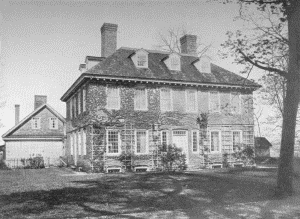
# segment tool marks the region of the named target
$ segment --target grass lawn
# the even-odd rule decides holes
[[[166,174],[159,173],[121,174],[76,174],[67,169],[50,168],[37,170],[0,170],[0,218],[135,218],[300,218],[300,199],[299,178],[296,182],[297,192],[294,196],[279,200],[272,197],[276,179],[276,169],[244,170],[237,169],[233,171],[221,170]]]

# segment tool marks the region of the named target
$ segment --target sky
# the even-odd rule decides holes
[[[4,126],[0,130],[0,136],[14,126],[14,104],[20,104],[20,119],[24,118],[34,110],[34,95],[47,95],[47,103],[65,117],[65,103],[59,100],[80,74],[78,68],[80,63],[84,62],[85,56],[101,56],[101,41],[100,28],[104,22],[118,24],[117,48],[124,46],[138,48],[152,49],[159,44],[159,34],[166,34],[168,29],[184,27],[190,33],[197,35],[202,44],[212,44],[210,55],[213,63],[236,73],[242,68],[232,64],[232,60],[222,60],[217,55],[217,50],[221,49],[220,44],[226,40],[226,32],[238,30],[242,24],[233,20],[239,13],[239,6],[235,4],[225,4],[204,0],[191,1],[183,0],[121,0],[117,1],[111,0],[55,0],[51,1],[31,0],[18,0],[14,1],[0,0],[0,87],[0,102],[5,101],[5,106],[0,109],[0,118]]]

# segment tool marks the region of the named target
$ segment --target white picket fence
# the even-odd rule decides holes
[[[5,162],[6,166],[13,169],[16,168],[25,168],[30,162],[29,158],[16,158],[14,159],[6,159]],[[58,166],[60,164],[60,160],[59,158],[47,157],[43,157],[44,163],[45,168],[47,168],[51,166]]]

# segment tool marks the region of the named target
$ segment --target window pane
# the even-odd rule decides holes
[[[138,66],[145,66],[146,64],[147,59],[146,55],[138,55],[138,59],[137,62]]]
[[[234,152],[240,145],[241,141],[241,135],[239,131],[233,131],[233,148]]]
[[[197,95],[197,91],[193,90],[187,90],[187,110],[189,111],[193,111],[194,113],[197,109],[197,99],[196,101]]]
[[[118,88],[112,87],[108,87],[107,92],[107,107],[111,109],[119,109],[119,95]]]
[[[161,140],[161,144],[163,145],[167,145],[167,132],[166,131],[162,131],[161,135],[162,133]]]
[[[146,110],[147,108],[147,103],[146,90],[144,89],[136,89],[135,92],[135,109],[138,110]]]
[[[219,142],[220,144],[219,139],[219,132],[211,132],[211,151],[219,151]]]
[[[175,57],[171,58],[171,69],[174,70],[181,70],[179,69],[180,59],[178,57]]]
[[[146,143],[147,145],[146,138],[146,131],[138,131],[136,132],[137,136],[137,147],[136,149],[137,153],[146,153]]]
[[[170,111],[171,109],[171,90],[169,89],[161,89],[161,109],[165,111]]]
[[[219,93],[217,92],[210,92],[210,111],[213,112],[219,112],[220,110],[219,97]]]
[[[118,132],[116,131],[108,131],[108,153],[118,153]]]
[[[193,152],[196,152],[198,149],[198,136],[196,131],[193,131],[192,134],[193,135],[192,138],[193,146],[192,144],[193,148]]]
[[[232,93],[231,96],[231,109],[232,113],[240,113],[240,98],[239,94],[235,93]]]

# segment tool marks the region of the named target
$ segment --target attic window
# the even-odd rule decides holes
[[[195,63],[194,64],[197,69],[200,73],[211,73],[211,62],[209,57],[207,56],[203,56],[202,58]]]
[[[133,62],[137,68],[148,68],[148,53],[147,51],[143,49],[140,49],[136,51],[131,57],[131,58]]]
[[[171,63],[170,65],[171,69],[171,70],[175,70],[179,71],[180,69],[180,58],[175,56],[170,59]]]
[[[145,54],[140,54],[139,56],[138,54],[137,61],[137,65],[140,67],[145,67],[145,66],[147,62],[147,58]]]

